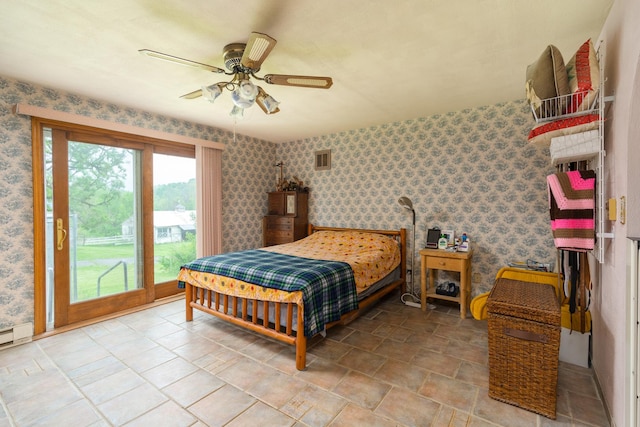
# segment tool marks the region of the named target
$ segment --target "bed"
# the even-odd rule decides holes
[[[181,267],[178,277],[179,284],[185,288],[186,320],[192,322],[194,309],[207,313],[246,329],[295,347],[296,369],[305,370],[307,340],[337,324],[347,324],[381,298],[399,288],[404,293],[406,272],[406,230],[376,230],[314,226],[310,224],[307,237],[296,242],[245,251],[235,252],[197,259]]]

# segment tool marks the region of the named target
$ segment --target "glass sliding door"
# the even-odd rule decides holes
[[[44,139],[45,165],[45,198],[47,231],[47,306],[53,308],[47,315],[49,326],[57,327],[117,311],[143,303],[147,300],[144,278],[143,187],[142,173],[143,146],[138,148],[100,143],[101,138],[53,129],[45,131]]]
[[[71,285],[71,303],[102,297],[143,287],[142,246],[139,181],[137,177],[140,161],[140,153],[135,150],[75,142],[69,142],[70,177],[69,188],[69,225],[68,236],[70,253]],[[89,160],[90,164],[70,161],[78,158]],[[121,165],[132,165],[127,174]]]
[[[153,180],[154,276],[157,296],[163,296],[172,292],[176,285],[176,279],[181,265],[196,258],[196,185],[195,158],[155,153],[153,157]]]
[[[144,305],[183,292],[176,284],[180,265],[195,258],[195,193],[195,147],[175,142],[76,125],[34,119],[33,160],[34,192],[34,278],[35,330],[37,334],[66,325],[88,320]]]

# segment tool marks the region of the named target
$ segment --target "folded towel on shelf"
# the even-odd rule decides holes
[[[600,140],[598,130],[593,130],[589,131],[560,136],[551,138],[551,142],[549,147],[552,164],[556,165],[562,163],[587,159],[596,156],[600,150]]]

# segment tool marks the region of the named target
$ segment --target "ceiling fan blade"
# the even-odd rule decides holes
[[[328,77],[306,76],[266,74],[263,79],[266,83],[279,85],[327,89],[331,87],[333,83],[332,78]]]
[[[202,69],[216,73],[224,73],[226,72],[222,69],[214,66],[201,63],[181,58],[163,53],[147,49],[141,49],[138,53],[154,58],[171,62],[183,65]]]
[[[241,65],[257,72],[260,68],[263,62],[274,47],[278,41],[267,35],[262,33],[252,32],[245,48],[241,61]]]
[[[194,99],[199,97],[203,95],[203,93],[202,89],[198,89],[198,90],[180,96],[180,98],[187,99]]]

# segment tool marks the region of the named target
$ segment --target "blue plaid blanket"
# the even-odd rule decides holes
[[[326,324],[340,319],[341,315],[358,308],[357,295],[353,271],[348,263],[310,259],[255,249],[200,258],[184,265],[183,268],[230,277],[250,283],[286,291],[302,291],[304,304],[305,326],[304,334],[310,337],[324,330]]]

